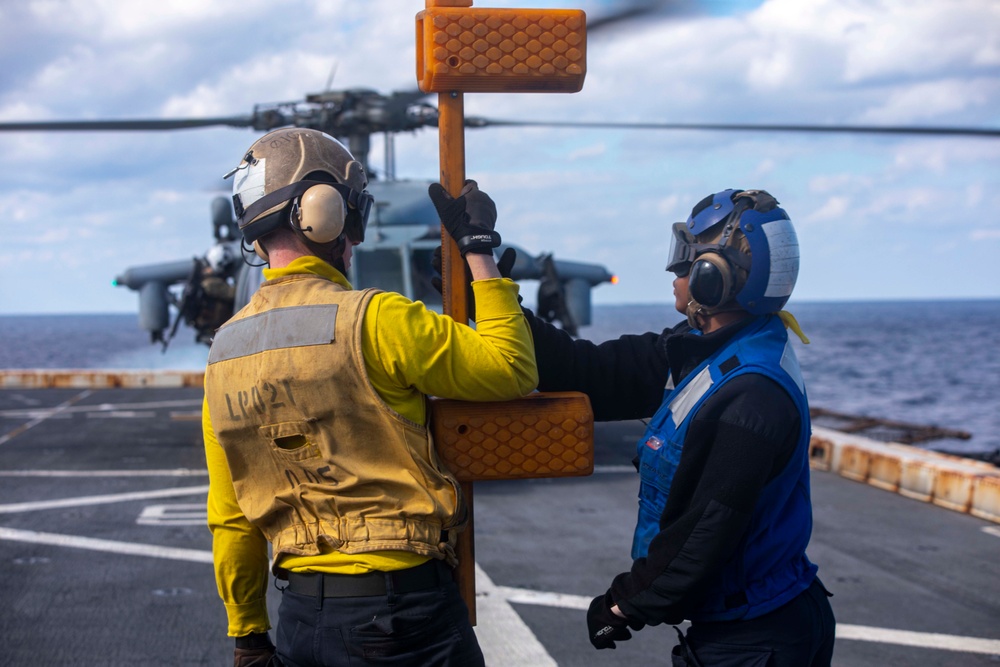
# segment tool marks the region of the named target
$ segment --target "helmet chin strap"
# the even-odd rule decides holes
[[[343,259],[342,254],[331,261],[329,263],[342,274],[346,279],[347,275],[347,270]]]
[[[713,308],[708,308],[694,300],[692,298],[688,303],[686,310],[687,319],[691,327],[704,332],[710,317],[721,313],[743,311],[744,309],[733,299]]]

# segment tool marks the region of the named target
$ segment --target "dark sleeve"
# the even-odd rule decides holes
[[[625,420],[652,416],[660,405],[670,372],[663,337],[671,332],[670,328],[660,334],[650,333],[623,336],[616,340],[597,344],[584,340],[575,340],[562,330],[536,317],[527,309],[525,313],[532,332],[539,375],[539,391],[579,391],[588,395],[597,421]]]
[[[788,464],[798,442],[800,418],[792,400],[778,384],[762,375],[748,374],[732,379],[702,406],[690,426],[661,522],[661,530],[652,540],[647,557],[634,560],[631,571],[616,577],[611,588],[612,596],[623,612],[648,624],[681,622],[697,604],[700,592],[736,552],[748,526],[758,498],[764,486]]]

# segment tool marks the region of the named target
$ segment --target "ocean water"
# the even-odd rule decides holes
[[[940,439],[919,445],[953,453],[989,453],[1000,450],[1000,300],[966,300],[958,301],[918,301],[791,303],[785,308],[795,316],[811,344],[805,345],[795,339],[795,349],[805,378],[810,405],[837,412],[968,432],[971,439]],[[682,319],[671,306],[607,306],[595,309],[594,325],[581,331],[582,336],[596,341],[618,337],[622,332],[659,331]]]
[[[923,446],[959,453],[985,453],[1000,449],[1000,300],[792,303],[788,306],[811,341],[810,345],[795,344],[807,385],[811,405],[833,411],[965,431],[973,435],[970,440],[950,439],[932,441]],[[194,342],[192,331],[182,328],[165,352],[138,328],[136,315],[50,315],[0,316],[0,368],[121,368],[199,369],[205,365],[208,349]],[[667,304],[594,306],[593,325],[581,329],[581,337],[600,342],[625,334],[659,331],[680,321],[681,317]]]

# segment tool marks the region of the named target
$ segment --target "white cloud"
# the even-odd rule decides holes
[[[952,255],[955,251],[960,249],[961,245],[957,239],[951,239],[941,243],[934,244],[931,251],[937,255],[948,256]]]
[[[884,233],[889,230],[907,228],[907,233],[911,234],[916,229],[947,229],[953,226],[958,212],[938,208],[938,202],[947,200],[948,195],[930,186],[903,185],[893,188],[883,188],[872,191],[869,195],[861,213]]]
[[[154,190],[150,196],[150,200],[155,203],[175,203],[184,199],[188,196],[184,193],[173,190]]]
[[[767,158],[762,160],[753,171],[753,175],[754,179],[763,177],[775,171],[777,167],[777,162],[773,159]]]
[[[45,110],[43,106],[30,103],[24,100],[13,100],[0,106],[0,119],[7,121],[22,121],[25,119],[35,118],[42,114]]]
[[[902,124],[934,118],[956,112],[985,107],[1000,96],[1000,82],[996,78],[978,77],[971,79],[950,79],[924,82],[887,89],[884,102],[863,112],[859,118],[860,122],[875,124]]]
[[[770,53],[758,54],[751,59],[748,69],[746,79],[750,86],[765,92],[769,89],[779,89],[788,83],[791,78],[795,68],[792,59],[792,54],[787,51],[775,51]]]
[[[834,192],[850,192],[871,187],[870,181],[860,175],[848,173],[826,173],[814,177],[810,179],[808,187],[809,191],[818,194],[824,194]]]
[[[857,82],[890,76],[908,75],[919,77],[928,75],[933,71],[967,63],[978,65],[992,64],[991,49],[983,49],[983,44],[996,44],[1000,33],[1000,8],[997,4],[975,0],[951,0],[946,6],[927,3],[915,3],[904,0],[883,0],[873,3],[854,0],[854,6],[868,5],[867,19],[851,32],[847,52],[846,81]]]
[[[965,203],[968,208],[976,209],[983,203],[984,197],[984,187],[982,183],[977,182],[968,185],[965,190],[965,195],[964,199]]]
[[[43,246],[36,249],[30,248],[21,248],[0,254],[0,265],[7,266],[24,266],[36,263],[50,264],[54,258],[55,254],[50,247]]]
[[[664,215],[673,215],[677,218],[677,211],[682,210],[686,202],[682,203],[679,196],[675,194],[662,198],[657,201],[656,208],[657,212]]]
[[[702,132],[645,132],[498,128],[467,131],[467,169],[499,203],[503,236],[534,253],[553,249],[559,257],[603,262],[622,277],[623,285],[595,293],[602,299],[657,300],[670,285],[660,282],[670,222],[684,218],[696,200],[725,187],[764,187],[775,194],[792,216],[811,260],[831,262],[904,228],[912,245],[939,248],[937,261],[957,266],[979,250],[952,249],[940,233],[975,212],[1000,185],[1000,143],[993,140]],[[588,76],[583,92],[573,95],[466,95],[466,113],[504,119],[996,125],[1000,91],[994,70],[1000,61],[1000,5],[979,0],[915,3],[899,0],[770,0],[740,17],[703,15],[635,22],[589,39]],[[0,119],[186,117],[250,114],[255,104],[299,99],[322,88],[336,62],[335,90],[358,86],[385,92],[414,88],[413,20],[423,0],[293,0],[279,5],[258,1],[123,3],[112,0],[37,0],[4,8],[6,38],[0,50],[9,66],[0,85]],[[0,267],[0,283],[13,283],[19,261],[39,262],[47,251],[51,269],[34,291],[15,295],[20,304],[0,303],[0,310],[79,308],[44,280],[67,285],[59,263],[82,254],[101,258],[91,267],[95,311],[132,306],[134,300],[104,286],[111,275],[131,265],[186,258],[205,251],[210,241],[209,207],[220,177],[259,135],[251,130],[222,128],[162,133],[0,133],[0,149],[9,161],[0,193],[9,232]],[[439,173],[436,129],[397,135],[397,175],[425,180]],[[895,257],[867,264],[906,285],[921,283],[918,263]],[[796,293],[801,298],[843,289],[813,265],[804,268]],[[380,170],[383,138],[373,135],[370,159]],[[994,246],[995,229],[970,231],[986,246]],[[37,243],[43,237],[58,250]]]
[[[829,196],[824,202],[823,202],[813,211],[804,216],[803,222],[812,224],[836,221],[841,221],[846,218],[851,205],[851,201],[849,197],[841,195]]]
[[[607,145],[603,142],[593,144],[577,149],[569,153],[567,157],[572,161],[583,159],[599,157],[605,155],[607,151]]]
[[[214,2],[204,2],[200,0],[159,0],[149,3],[123,3],[116,0],[32,0],[30,7],[37,20],[59,31],[91,33],[103,40],[136,39],[156,35],[191,24],[223,20],[230,16],[251,15],[271,4],[262,0],[218,0]],[[286,1],[285,8],[289,11],[291,3]]]
[[[69,227],[55,228],[49,227],[41,230],[31,239],[32,243],[36,244],[41,247],[50,246],[69,242],[86,235],[82,230],[75,230]]]

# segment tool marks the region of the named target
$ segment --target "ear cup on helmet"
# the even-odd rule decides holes
[[[259,239],[253,242],[252,245],[253,249],[257,256],[266,262],[270,260],[267,252],[262,245]]]
[[[689,293],[692,299],[703,306],[711,308],[721,305],[728,300],[732,292],[734,276],[732,268],[727,260],[719,254],[714,252],[707,252],[698,256],[691,268],[689,275]]]
[[[298,208],[298,220],[294,221],[307,239],[316,243],[328,243],[337,239],[343,231],[347,214],[346,202],[337,190],[327,184],[321,184],[310,187],[300,198]]]

